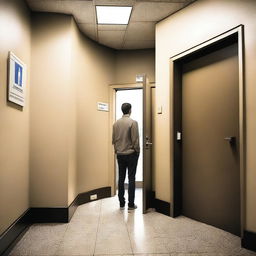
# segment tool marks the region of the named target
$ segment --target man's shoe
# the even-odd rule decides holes
[[[125,208],[125,206],[120,206],[120,210],[124,210]]]
[[[128,209],[129,210],[133,210],[137,209],[137,205],[134,204],[133,206],[129,206]]]

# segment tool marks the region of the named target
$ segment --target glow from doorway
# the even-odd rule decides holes
[[[123,114],[121,110],[121,105],[126,102],[131,104],[132,106],[132,112],[130,117],[138,122],[140,139],[140,156],[138,162],[137,170],[136,175],[136,181],[143,181],[143,170],[142,172],[143,154],[142,136],[143,128],[143,100],[142,102],[143,96],[143,90],[141,89],[133,89],[131,90],[118,90],[116,93],[116,120],[122,117]]]

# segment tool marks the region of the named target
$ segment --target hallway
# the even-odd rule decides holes
[[[251,256],[256,254],[240,247],[240,238],[214,227],[200,223],[182,216],[174,219],[153,211],[143,215],[142,212],[141,199],[142,193],[141,189],[136,191],[137,195],[138,210],[129,212],[126,208],[124,211],[119,210],[118,199],[115,197],[103,199],[79,206],[69,224],[33,224],[13,250],[10,255],[14,256],[65,255],[67,256],[76,255],[150,255],[154,254],[176,256],[193,256],[197,255],[206,256],[243,256]]]

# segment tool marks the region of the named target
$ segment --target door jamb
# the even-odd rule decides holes
[[[182,200],[181,187],[181,144],[177,142],[176,138],[177,134],[177,131],[181,131],[181,105],[178,100],[181,96],[181,88],[177,85],[181,85],[181,63],[185,59],[202,54],[210,50],[218,44],[224,42],[237,35],[238,50],[239,80],[239,156],[240,178],[240,205],[241,227],[241,235],[243,234],[245,213],[245,171],[246,167],[245,158],[245,141],[246,137],[245,130],[245,104],[244,81],[244,29],[243,25],[240,25],[215,37],[198,45],[180,53],[170,58],[170,83],[171,93],[170,97],[172,104],[171,115],[172,124],[171,145],[173,145],[173,163],[171,163],[173,170],[171,185],[172,189],[173,189],[172,198],[173,205],[170,210],[172,218],[181,214],[181,204]]]

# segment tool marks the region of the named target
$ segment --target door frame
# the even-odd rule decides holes
[[[182,210],[182,144],[177,139],[177,132],[182,130],[181,124],[182,104],[182,63],[205,55],[216,50],[234,43],[238,43],[239,89],[239,154],[240,188],[240,201],[241,231],[241,235],[243,235],[245,208],[245,187],[244,183],[245,177],[245,133],[245,104],[244,81],[244,39],[243,32],[244,28],[242,24],[238,26],[202,43],[180,53],[170,58],[170,83],[171,93],[170,98],[172,103],[171,116],[172,125],[171,138],[173,147],[172,150],[173,161],[171,165],[173,169],[173,174],[171,175],[172,199],[173,204],[170,210],[172,218],[180,215]]]
[[[117,90],[142,89],[143,89],[143,82],[139,82],[141,83],[131,83],[117,84],[113,84],[109,85],[109,107],[110,105],[109,112],[109,144],[109,182],[112,189],[111,190],[111,196],[115,196],[116,194],[116,172],[117,174],[116,165],[115,154],[114,149],[112,143],[112,128],[115,121],[115,117],[116,93]]]

